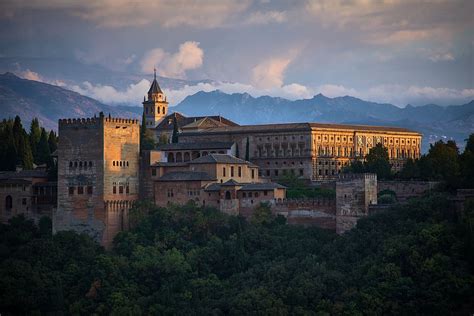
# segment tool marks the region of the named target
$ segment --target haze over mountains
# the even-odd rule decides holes
[[[219,114],[240,124],[252,124],[312,121],[310,122],[342,123],[399,126],[419,131],[424,134],[423,151],[429,149],[429,143],[441,139],[455,139],[459,145],[463,145],[465,138],[474,131],[474,100],[464,105],[456,105],[444,107],[432,104],[423,106],[399,108],[393,105],[370,102],[348,96],[332,98],[319,94],[310,99],[291,101],[283,98],[264,96],[255,98],[246,93],[227,94],[220,91],[199,92],[186,98],[171,110],[180,112],[186,115],[214,115]],[[59,118],[90,117],[102,111],[117,116],[139,118],[142,110],[140,106],[111,106],[54,85],[19,78],[11,73],[0,75],[0,101],[1,119],[20,115],[27,125],[33,117],[38,117],[45,127],[55,129]]]

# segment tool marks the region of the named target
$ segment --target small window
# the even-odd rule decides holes
[[[238,177],[242,177],[242,169],[239,165],[238,170]]]
[[[123,186],[119,186],[119,194],[123,194]]]
[[[252,192],[249,192],[248,195],[249,198],[253,197],[252,196]]]
[[[82,165],[82,162],[83,161],[79,162],[79,166],[81,169]]]
[[[127,160],[126,164],[127,168],[129,166],[129,162]]]
[[[230,171],[231,169],[231,175],[229,176],[234,177],[234,166],[231,166],[231,167]]]
[[[69,167],[72,168],[73,167],[73,163],[71,160],[69,163]]]
[[[268,191],[265,190],[264,192],[264,196],[267,196],[268,195]]]
[[[22,205],[26,205],[27,204],[27,200],[28,199],[24,198],[22,200]]]
[[[254,196],[257,197],[259,196],[259,193],[257,192],[255,192]]]
[[[74,187],[69,187],[68,190],[69,195],[73,195],[74,193]]]
[[[84,194],[84,190],[83,186],[78,186],[78,194]]]
[[[129,194],[129,186],[126,186],[126,194]]]
[[[92,161],[89,161],[89,167],[92,167]]]
[[[152,176],[156,176],[157,173],[155,168],[153,168],[152,171]]]
[[[254,179],[255,175],[255,171],[253,168],[251,171],[251,178]]]
[[[87,186],[87,194],[91,195],[92,193],[93,195],[93,187],[91,186]]]
[[[243,192],[243,198],[246,198],[247,195],[246,192]]]
[[[113,186],[113,194],[116,194],[116,186]]]
[[[226,169],[227,168],[223,167],[223,177],[226,177]]]
[[[115,161],[113,161],[113,166],[115,166]]]

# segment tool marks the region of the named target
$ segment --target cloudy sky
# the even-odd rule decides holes
[[[408,103],[418,105],[432,102],[440,104],[460,104],[474,99],[474,1],[438,0],[427,1],[405,0],[305,0],[295,1],[251,0],[198,0],[137,0],[132,2],[121,0],[70,1],[64,0],[1,0],[0,5],[0,59],[15,61],[18,72],[25,77],[61,85],[108,102],[139,102],[148,86],[155,66],[160,76],[195,81],[186,85],[168,89],[169,99],[176,103],[187,95],[202,90],[220,89],[226,92],[248,92],[255,96],[268,94],[292,99],[309,98],[320,92],[330,97],[350,95],[378,102],[389,102],[403,107]],[[57,60],[84,65],[84,72],[92,67],[107,73],[134,74],[129,82],[97,82],[83,73],[73,81],[42,71],[41,60]],[[37,60],[36,67],[21,64],[24,59]]]

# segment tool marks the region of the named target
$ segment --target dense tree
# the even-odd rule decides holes
[[[41,136],[41,130],[39,122],[37,118],[34,118],[31,123],[30,126],[30,131],[29,136],[31,148],[35,163],[38,164],[37,149]]]
[[[146,127],[146,122],[145,113],[143,113],[142,116],[142,122],[140,128],[140,149],[143,150],[151,150],[155,148],[155,141],[154,137],[153,132]]]
[[[172,143],[178,143],[179,133],[179,128],[176,116],[173,116],[173,126],[172,139]]]
[[[57,150],[58,142],[58,137],[54,131],[52,129],[49,133],[48,138],[48,145],[49,143],[50,152],[53,153]]]
[[[238,143],[234,144],[236,145],[235,150],[235,156],[238,158],[240,158],[240,155]]]
[[[41,129],[41,134],[39,143],[37,145],[37,161],[35,161],[39,164],[45,164],[50,167],[52,166],[52,160],[49,143],[48,142],[48,134],[44,128]]]
[[[250,152],[249,137],[247,137],[246,140],[246,147],[245,156],[245,160],[248,161],[250,160]]]
[[[366,156],[365,161],[365,165],[367,172],[376,173],[379,179],[387,179],[391,177],[391,166],[389,160],[388,149],[381,144],[379,142],[377,145],[371,148]]]
[[[49,235],[50,220],[41,219],[39,227],[21,217],[12,219],[9,225],[0,224],[0,309],[7,314],[198,314],[311,314],[316,311],[321,314],[449,314],[471,309],[474,295],[473,224],[474,204],[467,204],[464,212],[455,216],[445,195],[433,195],[361,220],[355,229],[341,236],[319,229],[286,225],[285,220],[272,215],[268,206],[260,205],[249,223],[240,217],[229,216],[211,208],[200,208],[190,204],[180,207],[158,208],[148,203],[138,203],[131,214],[135,224],[131,231],[121,233],[116,237],[113,251],[105,252],[87,236],[66,232]]]

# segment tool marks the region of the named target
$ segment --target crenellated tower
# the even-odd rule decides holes
[[[156,69],[154,69],[154,79],[150,88],[147,95],[147,101],[144,97],[143,108],[145,119],[145,123],[147,128],[155,128],[163,119],[167,115],[168,111],[168,103],[166,97],[160,87],[156,79]]]

